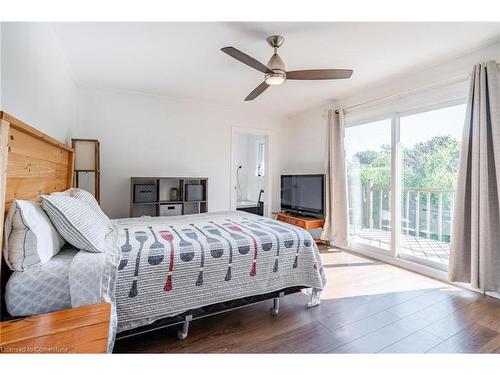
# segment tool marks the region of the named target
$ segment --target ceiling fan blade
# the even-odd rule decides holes
[[[244,53],[233,47],[225,47],[221,49],[221,50],[230,56],[247,65],[251,67],[264,73],[274,73],[265,65],[248,55]]]
[[[346,69],[315,69],[313,70],[305,70],[291,71],[286,73],[286,78],[293,80],[316,80],[339,79],[343,79],[350,78],[354,70]]]
[[[250,101],[256,98],[257,97],[266,90],[269,86],[266,82],[263,82],[253,90],[245,99],[245,101]]]

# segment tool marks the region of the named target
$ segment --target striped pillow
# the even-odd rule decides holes
[[[41,195],[42,206],[56,228],[66,241],[79,249],[97,253],[105,252],[105,238],[111,229],[103,223],[101,219],[95,211],[86,203],[76,198],[65,195]]]
[[[99,205],[99,204],[93,195],[87,191],[79,188],[71,188],[63,192],[58,192],[50,194],[52,195],[64,195],[68,196],[73,197],[82,201],[89,205],[106,225],[110,227],[112,226],[111,222],[109,218],[102,210]]]

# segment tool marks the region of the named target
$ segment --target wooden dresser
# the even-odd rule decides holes
[[[311,230],[316,229],[323,228],[324,223],[324,219],[313,218],[293,215],[281,212],[276,213],[276,220],[281,221],[297,226],[306,230]],[[315,238],[316,243],[322,241],[319,239]]]
[[[0,322],[0,353],[106,353],[109,329],[110,311],[110,303],[100,303],[44,314],[38,315],[16,320]]]

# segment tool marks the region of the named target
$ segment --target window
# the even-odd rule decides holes
[[[352,248],[362,248],[367,246],[375,251],[382,250],[395,256],[447,271],[453,207],[458,172],[462,132],[466,109],[463,99],[455,99],[439,106],[414,107],[403,113],[397,112],[398,103],[392,105],[392,113],[385,108],[380,113],[389,113],[384,120],[368,122],[369,116],[377,118],[376,111],[352,115],[350,121],[346,120],[345,141],[349,207],[349,228]]]
[[[391,175],[391,119],[386,119],[381,121],[373,122],[346,128],[345,136],[346,161],[349,198],[349,228],[352,240],[382,249],[389,250],[391,245],[391,220],[390,197],[392,176]]]
[[[265,166],[265,143],[261,142],[259,144],[258,142],[257,159],[257,169],[256,174],[259,178],[260,177],[264,176]]]
[[[448,265],[452,215],[461,146],[461,138],[466,108],[464,104],[400,117],[400,132],[402,181],[401,192],[401,230],[399,256],[405,257],[440,268],[446,269]]]

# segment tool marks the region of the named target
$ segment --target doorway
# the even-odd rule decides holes
[[[450,252],[452,217],[461,147],[461,139],[466,109],[463,99],[405,112],[396,112],[384,119],[347,126],[345,131],[346,163],[348,177],[350,246],[356,250],[373,251],[447,272]]]
[[[230,204],[231,210],[238,210],[265,216],[271,216],[271,189],[270,166],[270,131],[266,130],[248,128],[232,127],[231,156],[231,168],[230,172],[231,188],[231,200]]]

